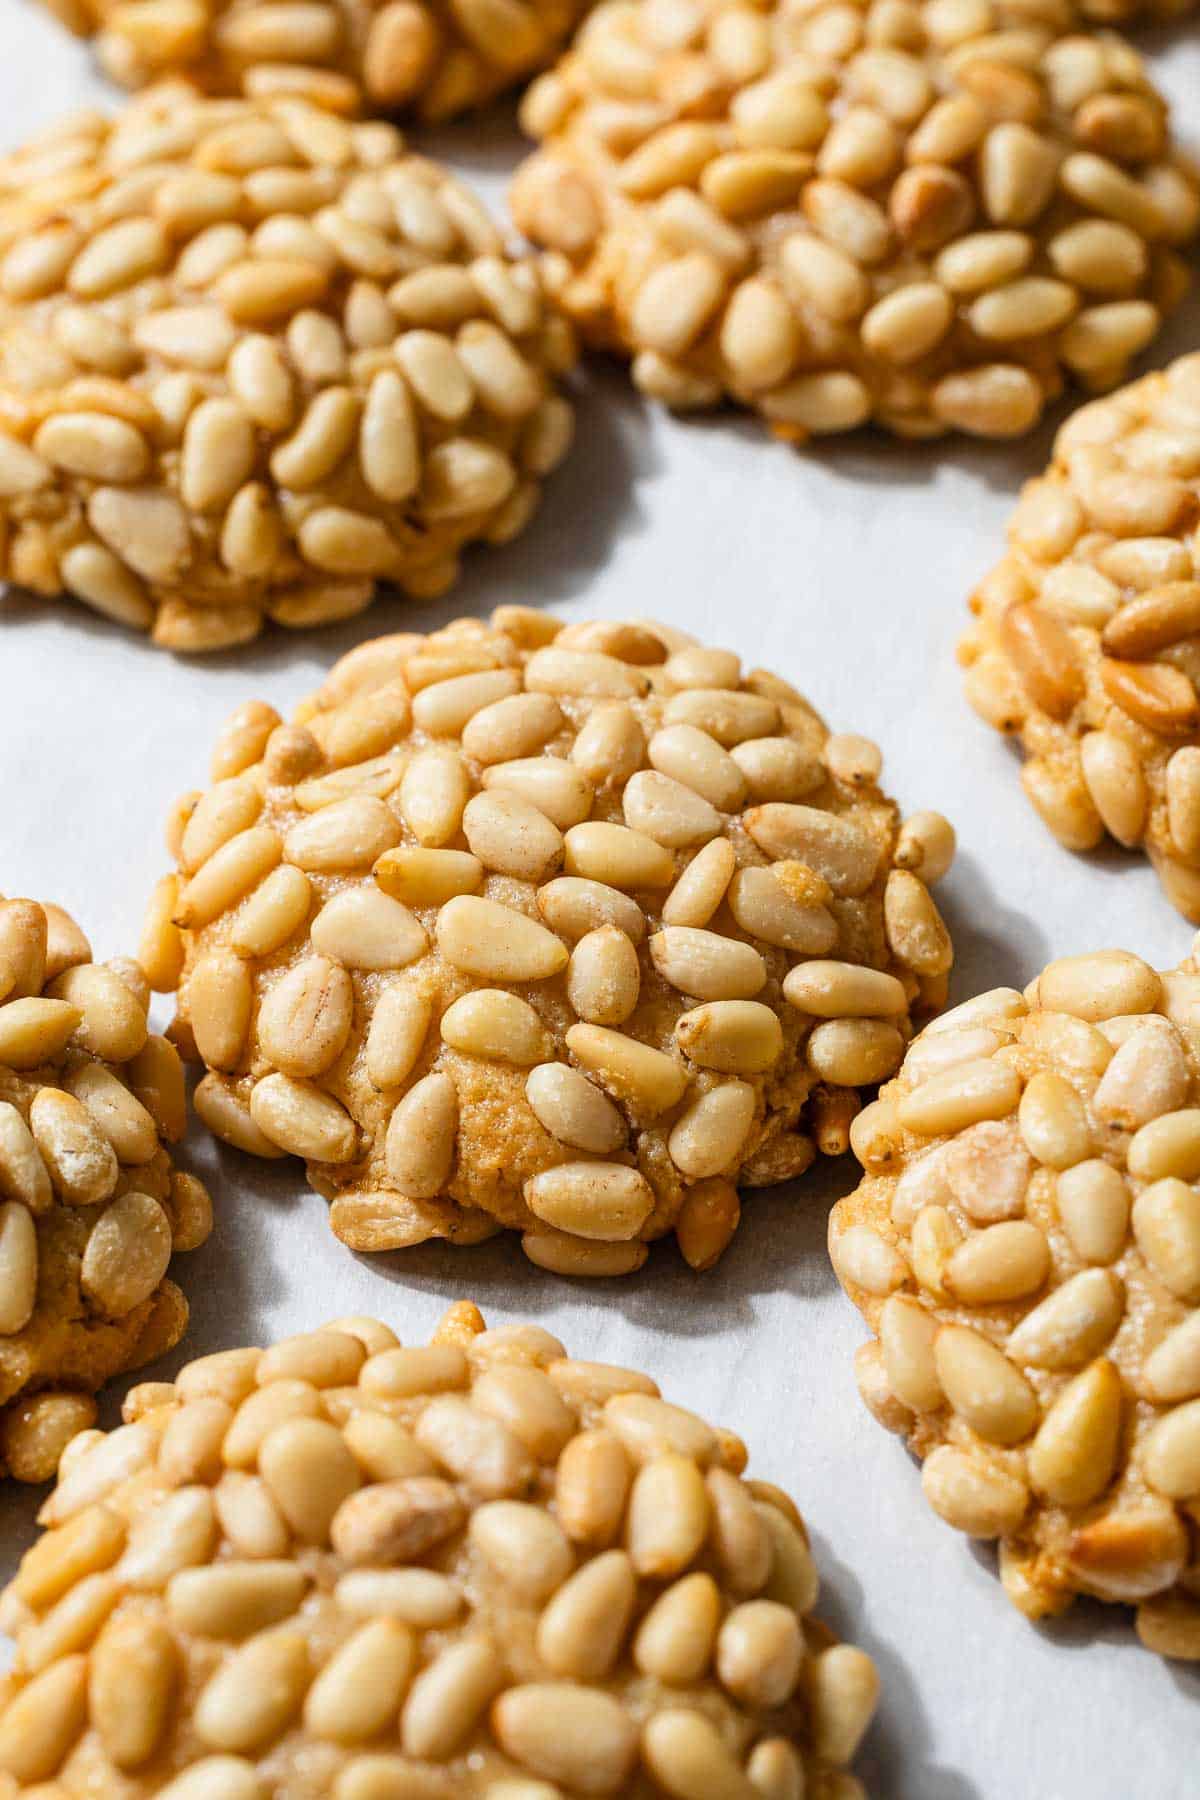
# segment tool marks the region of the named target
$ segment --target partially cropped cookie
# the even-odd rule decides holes
[[[1195,682],[1200,673],[1200,355],[1191,355],[1076,413],[1059,431],[1050,468],[1025,488],[1009,529],[1010,551],[971,599],[977,621],[960,645],[969,700],[986,721],[1018,738],[1027,755],[1021,782],[1040,816],[1066,848],[1088,851],[1109,834],[1126,847],[1144,846],[1171,901],[1191,920],[1200,924],[1200,707]]]
[[[629,353],[636,384],[674,407],[695,408],[732,400],[758,411],[777,435],[798,440],[874,422],[910,438],[956,429],[989,438],[1027,432],[1067,381],[1111,387],[1187,288],[1188,271],[1178,252],[1200,226],[1200,188],[1170,141],[1166,107],[1132,48],[1118,37],[1079,31],[1073,8],[1054,0],[1025,5],[999,0],[780,0],[762,7],[735,0],[632,6],[612,0],[586,19],[571,50],[524,101],[523,124],[544,146],[518,173],[511,198],[516,222],[547,254],[547,277],[590,341]]]
[[[924,1496],[942,1518],[968,1535],[999,1541],[1001,1577],[1012,1601],[1032,1619],[1061,1611],[1079,1594],[1135,1606],[1142,1642],[1168,1657],[1200,1660],[1200,1570],[1195,1539],[1200,1480],[1200,961],[1161,976],[1134,954],[1111,950],[1057,960],[1025,990],[996,989],[946,1013],[912,1043],[898,1077],[856,1121],[851,1135],[867,1177],[831,1216],[830,1247],[837,1274],[876,1335],[857,1355],[859,1387],[871,1411],[922,1459]]]
[[[200,1116],[226,1141],[258,1155],[303,1155],[340,1238],[357,1250],[389,1250],[436,1237],[467,1244],[512,1227],[536,1263],[566,1273],[612,1275],[640,1268],[648,1241],[674,1230],[687,1261],[707,1268],[738,1225],[738,1187],[799,1176],[818,1152],[841,1153],[861,1089],[895,1073],[915,1016],[943,1004],[953,948],[927,887],[950,865],[954,833],[936,813],[901,819],[878,785],[881,754],[867,738],[832,734],[790,684],[660,624],[562,623],[531,609],[502,607],[489,625],[465,619],[432,636],[387,636],[351,651],[289,725],[259,702],[237,711],[219,741],[210,789],[180,802],[170,832],[180,868],[155,893],[141,951],[156,986],[180,988],[176,1039],[210,1068],[195,1093]]]
[[[85,114],[0,162],[0,576],[46,597],[65,593],[179,651],[221,650],[253,638],[267,620],[297,628],[345,618],[365,609],[382,581],[426,599],[453,584],[465,545],[505,541],[523,529],[571,436],[571,412],[554,379],[574,359],[571,329],[549,310],[532,262],[511,260],[483,206],[445,169],[407,150],[389,124],[351,124],[304,100],[205,101],[183,83],[154,88],[113,119]]]
[[[552,61],[582,10],[586,0],[307,0],[298,5],[265,0],[43,0],[60,19],[80,35],[96,36],[99,61],[109,76],[132,88],[179,73],[210,91],[264,97],[290,95],[313,100],[338,112],[408,110],[433,123],[480,105]]]
[[[142,1366],[176,1345],[187,1323],[187,1302],[167,1273],[172,1252],[199,1247],[211,1230],[210,1199],[199,1180],[173,1169],[167,1146],[183,1136],[187,1117],[183,1072],[175,1047],[147,1029],[148,985],[136,962],[94,963],[87,939],[62,909],[23,899],[0,900],[0,1473],[35,1482],[51,1478],[64,1443],[97,1417],[92,1394],[118,1373]]]
[[[865,1800],[861,1784],[845,1771],[874,1712],[879,1681],[872,1660],[812,1617],[819,1579],[802,1518],[782,1489],[742,1477],[748,1455],[739,1438],[664,1400],[645,1374],[571,1358],[553,1335],[533,1324],[488,1330],[474,1305],[457,1303],[427,1346],[404,1348],[387,1324],[352,1318],[264,1349],[231,1349],[185,1365],[174,1383],[149,1383],[128,1395],[123,1427],[75,1440],[40,1517],[48,1531],[27,1553],[3,1598],[4,1627],[16,1637],[16,1663],[0,1689],[0,1767],[24,1794],[79,1800],[126,1790],[170,1800],[257,1800],[292,1791],[339,1800],[546,1800],[567,1795],[767,1800]]]

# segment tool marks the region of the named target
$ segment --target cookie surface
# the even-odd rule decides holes
[[[199,1247],[211,1230],[211,1205],[201,1182],[173,1169],[167,1145],[182,1137],[187,1122],[183,1072],[174,1046],[147,1030],[148,987],[136,963],[94,964],[88,940],[62,909],[16,898],[0,902],[0,1471],[31,1482],[50,1478],[64,1441],[96,1417],[91,1395],[113,1376],[154,1359],[178,1343],[189,1315],[186,1300],[166,1274],[172,1251]]]
[[[179,986],[178,1041],[209,1066],[195,1104],[216,1134],[251,1153],[304,1155],[313,1184],[332,1201],[332,1228],[355,1250],[390,1250],[438,1236],[465,1244],[513,1227],[536,1262],[562,1272],[615,1275],[641,1266],[648,1241],[674,1230],[694,1267],[715,1261],[738,1224],[737,1182],[756,1186],[800,1175],[818,1151],[841,1153],[860,1088],[895,1072],[915,1013],[942,1005],[953,948],[925,884],[948,868],[955,840],[945,819],[920,813],[905,825],[878,785],[881,754],[867,739],[832,734],[788,683],[659,625],[561,622],[512,606],[434,634],[385,637],[351,651],[289,725],[260,703],[235,713],[216,752],[213,787],[180,803],[171,832],[181,866],[155,893],[141,950],[156,986]]]
[[[306,0],[300,5],[263,4],[263,0],[116,0],[42,0],[72,31],[97,38],[97,54],[108,75],[134,88],[167,76],[182,74],[208,91],[266,97],[289,93],[344,112],[408,110],[433,123],[482,104],[551,61],[583,8],[584,0]]]
[[[53,1792],[74,1799],[127,1792],[180,1800],[259,1800],[283,1790],[350,1800],[546,1797],[564,1794],[705,1800],[714,1793],[862,1800],[864,1790],[845,1770],[873,1714],[878,1681],[872,1661],[812,1617],[819,1579],[801,1517],[782,1490],[742,1478],[747,1452],[739,1439],[660,1399],[656,1383],[635,1371],[573,1360],[544,1328],[515,1325],[488,1331],[474,1306],[456,1304],[427,1347],[403,1348],[389,1326],[355,1318],[263,1349],[231,1350],[186,1365],[175,1382],[133,1390],[119,1430],[77,1439],[40,1517],[49,1530],[26,1555],[2,1602],[18,1657],[0,1692],[2,1794]]]
[[[749,5],[737,0],[632,6],[616,0],[588,16],[567,56],[525,98],[522,123],[545,145],[517,174],[511,203],[521,229],[547,249],[546,275],[589,339],[632,355],[635,383],[672,406],[690,408],[732,399],[759,411],[775,434],[799,440],[872,422],[920,438],[956,429],[991,438],[1026,432],[1068,380],[1111,387],[1188,285],[1178,251],[1200,224],[1198,183],[1170,146],[1165,105],[1129,44],[1110,34],[1079,33],[1073,10],[1052,0],[1031,7],[998,0]]]
[[[468,542],[514,537],[536,508],[542,479],[570,442],[571,410],[553,380],[574,359],[570,327],[548,311],[534,267],[506,258],[500,234],[478,201],[439,165],[409,153],[389,124],[350,124],[304,100],[204,101],[183,83],[153,88],[112,119],[87,114],[0,162],[0,576],[46,597],[66,592],[176,651],[218,650],[250,640],[268,619],[297,628],[351,616],[368,605],[380,580],[427,599],[451,586]]]
[[[853,1142],[868,1175],[831,1216],[830,1249],[839,1278],[877,1335],[857,1355],[860,1392],[872,1412],[922,1459],[925,1497],[941,1517],[971,1536],[999,1540],[1001,1579],[1014,1604],[1032,1618],[1062,1611],[1078,1593],[1136,1606],[1141,1640],[1164,1656],[1200,1660],[1200,1572],[1194,1543],[1200,1479],[1200,976],[1195,959],[1161,976],[1132,953],[1104,950],[1051,963],[1025,992],[997,989],[945,1014],[913,1042],[899,1076],[855,1122]]]
[[[1073,850],[1089,850],[1109,834],[1126,847],[1144,846],[1172,902],[1193,922],[1200,922],[1200,707],[1196,688],[1200,603],[1200,356],[1191,355],[1076,413],[1058,433],[1053,462],[1043,477],[1026,485],[1009,530],[1010,551],[971,599],[977,622],[960,645],[969,700],[988,722],[1018,738],[1028,756],[1021,779],[1031,802],[1061,843]]]

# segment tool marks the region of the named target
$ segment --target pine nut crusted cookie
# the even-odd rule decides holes
[[[881,754],[866,738],[832,734],[789,684],[659,624],[561,623],[533,609],[502,607],[488,625],[465,619],[431,636],[388,636],[352,650],[290,724],[257,702],[235,712],[217,745],[211,788],[180,803],[169,834],[180,867],[155,892],[141,948],[155,986],[180,989],[176,1039],[210,1068],[196,1090],[196,1109],[218,1136],[252,1154],[304,1156],[313,1185],[332,1202],[332,1228],[354,1250],[383,1251],[438,1237],[469,1244],[510,1226],[537,1264],[566,1274],[616,1275],[640,1268],[650,1240],[673,1230],[693,1267],[715,1263],[738,1225],[737,1183],[759,1186],[800,1175],[818,1152],[841,1154],[860,1094],[896,1070],[915,1015],[943,1004],[953,948],[927,887],[950,866],[954,833],[938,814],[917,814],[904,825],[878,785]]]
[[[351,124],[303,100],[205,101],[183,83],[154,88],[115,118],[79,117],[0,163],[0,575],[47,597],[64,592],[180,651],[220,650],[252,639],[268,619],[296,628],[348,617],[367,607],[381,581],[427,599],[453,584],[462,549],[473,540],[505,541],[523,528],[538,503],[541,481],[568,449],[572,413],[553,381],[574,359],[571,328],[548,309],[533,264],[506,258],[500,234],[476,199],[440,166],[408,152],[389,124]]]
[[[547,277],[591,341],[631,354],[636,384],[673,407],[696,408],[731,399],[760,411],[775,434],[797,440],[875,422],[910,438],[957,430],[993,438],[1027,432],[1069,377],[1095,389],[1113,385],[1187,287],[1189,274],[1177,251],[1200,226],[1200,187],[1169,142],[1166,107],[1132,48],[1117,36],[1078,31],[1076,13],[1061,0],[778,0],[764,8],[738,0],[610,0],[585,21],[570,52],[525,98],[522,123],[543,145],[517,175],[511,201],[518,224],[547,251]]]
[[[0,900],[0,1472],[33,1483],[51,1478],[65,1442],[97,1417],[92,1394],[113,1376],[151,1361],[177,1344],[187,1323],[187,1301],[166,1274],[172,1253],[199,1247],[212,1229],[209,1196],[198,1179],[174,1170],[166,1146],[182,1137],[187,1122],[183,1072],[175,1047],[147,1030],[148,985],[136,962],[98,964],[77,924],[59,908],[22,899]]]
[[[748,1455],[739,1438],[660,1398],[656,1383],[636,1371],[570,1359],[560,1341],[533,1324],[488,1330],[474,1305],[458,1302],[427,1345],[404,1349],[387,1324],[352,1318],[264,1349],[233,1349],[189,1363],[174,1382],[133,1389],[119,1430],[76,1438],[40,1519],[47,1526],[3,1596],[5,1624],[17,1637],[16,1665],[0,1689],[0,1796],[160,1796],[160,1800],[261,1800],[284,1792],[349,1800],[566,1800],[566,1796],[863,1800],[863,1787],[845,1771],[873,1714],[879,1682],[872,1661],[813,1618],[819,1580],[800,1513],[778,1487],[742,1478]]]
[[[1018,737],[1028,757],[1021,776],[1026,793],[1055,836],[1070,850],[1091,850],[1108,834],[1127,847],[1144,846],[1171,901],[1194,923],[1200,923],[1200,605],[1200,355],[1191,355],[1074,414],[1058,433],[1051,468],[1025,488],[1009,529],[1010,551],[971,599],[977,622],[959,646],[969,700],[986,721]]]
[[[898,1076],[855,1121],[851,1141],[868,1174],[830,1218],[830,1250],[839,1279],[876,1334],[856,1359],[860,1391],[871,1412],[922,1458],[924,1495],[940,1517],[971,1536],[999,1540],[1001,1578],[1013,1602],[1031,1618],[1062,1611],[1078,1593],[1135,1606],[1141,1640],[1164,1656],[1200,1660],[1200,1063],[1200,959],[1161,976],[1135,955],[1114,949],[1054,961],[1022,994],[998,988],[946,1013],[913,1042]]]
[[[342,112],[408,110],[433,123],[478,106],[552,61],[582,10],[585,0],[299,0],[42,0],[72,31],[97,38],[97,54],[105,72],[126,86],[138,87],[165,76],[183,74],[209,91],[264,97],[290,93]]]

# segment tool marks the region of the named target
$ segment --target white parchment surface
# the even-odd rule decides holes
[[[865,436],[797,454],[735,416],[684,423],[642,403],[614,367],[592,370],[580,394],[579,439],[532,528],[510,548],[474,555],[460,589],[434,608],[385,601],[344,629],[264,639],[230,656],[183,662],[75,607],[0,597],[0,891],[57,900],[78,916],[100,957],[132,949],[149,886],[166,867],[161,828],[172,797],[203,782],[216,727],[240,700],[260,695],[285,713],[355,641],[402,626],[426,629],[506,600],[547,605],[571,617],[657,615],[796,681],[835,728],[866,732],[884,746],[886,785],[905,808],[937,807],[957,824],[962,849],[939,897],[957,942],[956,999],[1000,982],[1023,985],[1050,956],[1118,943],[1168,967],[1190,940],[1142,859],[1114,852],[1076,859],[1052,842],[1019,791],[1016,755],[967,710],[953,653],[967,591],[996,558],[1018,485],[1045,463],[1052,429],[1014,447],[910,446]],[[262,1165],[218,1149],[193,1130],[188,1153],[215,1193],[217,1226],[209,1246],[175,1265],[192,1303],[192,1329],[176,1358],[307,1328],[339,1313],[374,1312],[418,1342],[455,1297],[473,1296],[493,1323],[532,1318],[561,1335],[574,1353],[647,1368],[670,1397],[738,1430],[752,1446],[752,1469],[794,1492],[817,1541],[826,1617],[879,1661],[884,1698],[858,1767],[877,1800],[1166,1800],[1200,1795],[1200,1675],[1160,1663],[1138,1647],[1126,1613],[1081,1604],[1067,1620],[1033,1629],[1004,1598],[990,1557],[937,1521],[922,1503],[915,1466],[860,1406],[850,1364],[864,1327],[838,1290],[824,1251],[826,1210],[854,1181],[853,1164],[826,1166],[797,1186],[749,1196],[740,1232],[718,1270],[698,1279],[665,1247],[629,1282],[576,1286],[529,1266],[512,1237],[464,1252],[432,1247],[390,1257],[356,1260],[335,1241],[297,1163]],[[81,104],[112,103],[81,50],[28,0],[0,0],[0,149]],[[520,145],[509,112],[428,139],[498,206]],[[1200,27],[1194,19],[1146,40],[1185,140],[1200,145]],[[32,1535],[37,1497],[11,1485],[0,1496],[0,1578]],[[1200,302],[1192,302],[1150,354],[1155,362],[1200,343]]]

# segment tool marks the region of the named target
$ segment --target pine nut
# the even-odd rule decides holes
[[[1027,1436],[1037,1416],[1037,1402],[1032,1390],[1008,1360],[979,1334],[966,1328],[946,1327],[938,1335],[933,1348],[938,1377],[949,1402],[979,1436],[992,1443],[1012,1444]]]
[[[670,1057],[618,1032],[589,1024],[580,1024],[570,1028],[566,1035],[567,1048],[614,1096],[652,1117],[678,1103],[686,1088],[687,1078],[681,1066]]]
[[[596,1794],[616,1794],[632,1772],[637,1750],[636,1732],[632,1722],[603,1690],[563,1683],[543,1683],[511,1688],[497,1700],[492,1713],[493,1730],[506,1754],[533,1773],[569,1787],[582,1787]],[[551,1718],[556,1725],[553,1731],[546,1729]]]
[[[1143,1180],[1153,1181],[1168,1176],[1188,1181],[1200,1176],[1200,1109],[1186,1108],[1164,1114],[1142,1126],[1134,1135],[1128,1150],[1128,1166],[1131,1174]]]
[[[498,790],[477,795],[467,803],[463,817],[463,829],[471,849],[486,869],[536,883],[544,882],[563,861],[563,838],[555,825],[536,807],[514,793]]]
[[[605,1424],[615,1432],[637,1462],[670,1452],[706,1465],[713,1460],[716,1439],[710,1429],[693,1414],[653,1397],[630,1391],[623,1391],[606,1402],[604,1410]]]
[[[1181,1299],[1194,1304],[1200,1297],[1200,1197],[1191,1186],[1173,1175],[1154,1182],[1140,1193],[1133,1204],[1131,1219],[1134,1237],[1139,1248],[1166,1286]]]
[[[7,1710],[0,1725],[0,1767],[16,1781],[31,1785],[54,1775],[84,1727],[87,1714],[87,1659],[78,1653],[56,1662],[36,1676]]]
[[[646,920],[636,901],[609,884],[564,875],[539,888],[537,899],[539,908],[553,932],[576,942],[589,932],[611,924],[624,932],[633,944],[638,945],[645,935]]]
[[[436,1071],[415,1084],[398,1104],[389,1122],[387,1140],[387,1167],[399,1190],[416,1198],[433,1197],[448,1179],[453,1160],[458,1119],[458,1105],[455,1087],[449,1076]]]
[[[653,1194],[644,1178],[635,1170],[619,1164],[566,1163],[542,1172],[525,1185],[525,1199],[533,1214],[555,1228],[582,1237],[611,1241],[636,1237],[653,1207]]]
[[[333,1517],[345,1499],[359,1488],[359,1474],[353,1458],[337,1428],[317,1418],[295,1418],[281,1422],[268,1432],[259,1447],[258,1464],[263,1479],[294,1534],[303,1542],[322,1543],[326,1537]]]
[[[440,906],[458,894],[470,894],[476,891],[483,879],[483,867],[478,858],[466,852],[445,849],[399,847],[385,852],[376,863],[373,872],[376,881],[386,894],[411,907]]]
[[[903,1058],[904,1042],[895,1026],[883,1020],[863,1018],[829,1020],[817,1026],[808,1039],[806,1053],[809,1064],[823,1080],[838,1086],[854,1087],[878,1082],[895,1072]]]
[[[565,835],[565,866],[567,874],[620,889],[637,891],[668,886],[674,877],[674,860],[670,853],[651,837],[622,825],[595,822],[572,827]]]
[[[526,1232],[522,1239],[522,1248],[527,1257],[537,1266],[557,1274],[596,1279],[603,1279],[634,1272],[645,1263],[648,1253],[645,1244],[634,1242],[588,1242],[573,1235],[547,1229],[536,1232]]]
[[[599,1155],[610,1153],[624,1145],[626,1133],[621,1115],[597,1088],[577,1071],[561,1064],[544,1063],[532,1070],[526,1084],[526,1096],[540,1123],[559,1141]]]
[[[249,1112],[254,1125],[271,1142],[287,1152],[313,1161],[336,1162],[353,1158],[358,1134],[353,1121],[337,1101],[309,1084],[275,1073],[256,1083],[250,1095]]]
[[[573,1556],[566,1537],[554,1521],[538,1507],[513,1501],[494,1501],[476,1510],[471,1519],[470,1541],[499,1576],[518,1593],[537,1605],[561,1588],[573,1567]]]
[[[561,970],[568,960],[566,949],[558,938],[534,921],[508,907],[463,894],[449,901],[438,916],[437,944],[453,964],[464,972],[481,978],[512,982],[545,979]]]
[[[322,955],[349,968],[375,970],[405,967],[424,952],[427,940],[423,928],[409,909],[383,892],[366,889],[341,891],[328,901],[311,922],[310,933],[313,945]]]
[[[167,1615],[177,1627],[209,1636],[235,1640],[245,1638],[294,1613],[307,1587],[307,1578],[292,1562],[230,1562],[215,1567],[186,1569],[170,1578],[166,1593]]]
[[[1109,1483],[1117,1455],[1121,1418],[1122,1390],[1119,1374],[1109,1360],[1100,1358],[1062,1390],[1044,1417],[1029,1453],[1029,1472],[1036,1491],[1060,1505],[1083,1505],[1095,1498]]]
[[[1003,1119],[1016,1109],[1020,1091],[1020,1083],[1014,1069],[990,1060],[964,1063],[949,1071],[932,1077],[900,1100],[898,1111],[901,1122],[906,1128],[928,1137],[958,1131],[983,1119]]]
[[[774,1066],[783,1051],[783,1034],[778,1020],[770,1008],[756,1001],[727,1000],[709,1003],[683,1014],[676,1022],[675,1033],[678,1044],[688,1058],[703,1067],[741,1075],[759,1073]]]
[[[753,1121],[756,1103],[754,1089],[742,1081],[730,1080],[710,1089],[691,1104],[675,1123],[668,1138],[668,1148],[673,1163],[689,1178],[699,1180],[718,1174],[736,1164]]]
[[[716,1800],[749,1800],[754,1791],[713,1723],[698,1712],[679,1709],[664,1709],[647,1722],[642,1737],[642,1755],[655,1780],[679,1800],[700,1800],[700,1796],[711,1795]]]
[[[443,1040],[453,1048],[470,1055],[494,1058],[521,1066],[528,1066],[548,1056],[552,1047],[550,1038],[533,1008],[516,996],[499,989],[485,989],[459,998],[443,1015],[440,1028]]]
[[[557,1468],[555,1496],[559,1520],[571,1540],[594,1548],[612,1544],[625,1508],[631,1477],[629,1459],[619,1440],[604,1430],[594,1430],[578,1434],[564,1449]]]
[[[675,987],[702,1000],[723,1001],[752,998],[765,985],[766,969],[760,954],[752,947],[718,933],[677,926],[667,926],[649,940],[650,953],[660,974]]]
[[[851,964],[814,960],[799,965],[789,972],[784,984],[785,997],[799,1010],[824,1018],[854,1018],[891,1017],[905,1011],[906,999],[902,985],[895,977]]]

